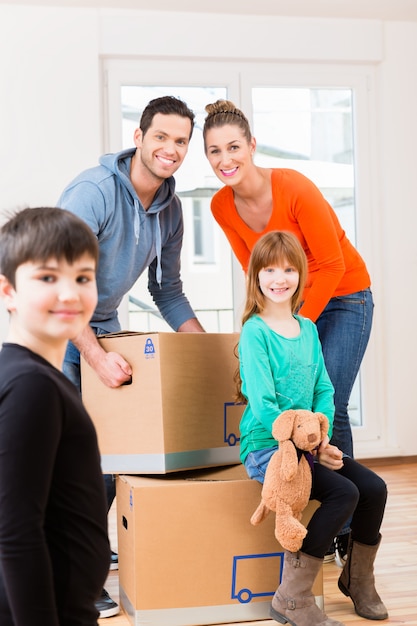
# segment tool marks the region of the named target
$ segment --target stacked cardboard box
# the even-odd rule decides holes
[[[102,468],[104,473],[155,474],[202,467],[219,466],[239,463],[239,423],[244,407],[234,403],[235,388],[233,378],[238,362],[235,352],[239,334],[179,333],[117,333],[102,337],[99,341],[106,351],[114,351],[123,355],[133,368],[132,384],[113,389],[106,387],[91,368],[82,359],[82,394],[84,403],[96,426],[102,458]]]
[[[234,404],[237,334],[157,333],[120,333],[99,339],[104,349],[121,353],[133,367],[132,384],[115,389],[105,387],[86,363],[82,361],[82,390],[84,402],[96,426],[102,457],[103,472],[117,474],[117,508],[120,596],[122,604],[134,626],[192,626],[268,619],[272,596],[279,583],[283,564],[283,550],[275,539],[273,513],[258,528],[250,525],[250,517],[260,501],[261,485],[249,479],[239,460],[239,422],[244,406]],[[323,604],[322,577],[320,572],[313,589],[318,603]],[[309,503],[302,522],[307,523],[318,503]]]
[[[251,526],[250,519],[260,500],[261,487],[259,483],[249,480],[242,465],[230,467],[196,471],[160,477],[119,476],[117,486],[117,504],[120,594],[122,603],[132,623],[136,626],[191,626],[267,619],[272,597],[279,583],[283,565],[283,550],[274,537],[274,514],[270,515],[260,526]],[[323,582],[321,572],[313,588],[318,604],[323,604]],[[310,503],[304,514],[303,522],[307,524],[317,504]]]

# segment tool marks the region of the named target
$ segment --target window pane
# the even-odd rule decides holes
[[[257,164],[267,167],[288,167],[298,170],[314,181],[335,210],[350,240],[355,243],[354,169],[352,91],[344,89],[313,89],[303,88],[257,87],[252,90],[254,133],[257,140]]]
[[[355,244],[355,208],[352,93],[351,89],[341,89],[265,87],[254,87],[252,91],[254,134],[257,140],[256,163],[266,167],[285,167],[298,170],[315,182],[334,209],[351,242]],[[362,425],[360,398],[360,378],[358,377],[351,396],[349,411],[352,424]]]
[[[175,175],[176,190],[181,199],[184,217],[184,238],[181,259],[181,273],[185,292],[205,329],[210,332],[232,332],[234,323],[233,308],[232,270],[230,247],[211,215],[210,198],[221,185],[213,173],[204,153],[202,131],[205,115],[205,104],[227,96],[226,87],[155,86],[125,85],[121,87],[123,148],[133,147],[133,134],[138,125],[143,109],[150,100],[165,95],[172,95],[186,102],[195,114],[195,127],[186,159]],[[145,272],[137,282],[130,294],[129,325],[132,330],[170,330],[166,323],[158,316],[147,289],[147,276]]]

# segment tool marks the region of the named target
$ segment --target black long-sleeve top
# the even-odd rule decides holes
[[[63,374],[40,356],[17,344],[5,343],[0,353],[0,624],[19,626],[58,626],[93,625],[97,623],[97,612],[94,605],[108,573],[110,552],[107,530],[107,507],[95,428],[83,406],[77,390]]]

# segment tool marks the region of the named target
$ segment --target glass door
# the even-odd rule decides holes
[[[229,98],[246,113],[257,141],[256,163],[268,167],[288,167],[299,170],[313,180],[334,208],[352,243],[359,246],[367,261],[373,249],[370,203],[370,134],[369,105],[372,71],[366,67],[340,67],[294,64],[177,61],[105,60],[104,67],[107,95],[105,103],[106,127],[106,150],[113,151],[132,146],[133,131],[137,127],[142,109],[150,99],[162,95],[174,95],[186,101],[196,114],[196,127],[185,162],[175,176],[184,211],[185,232],[182,256],[182,274],[184,290],[202,322],[209,332],[227,332],[240,327],[239,321],[244,297],[244,277],[225,237],[211,217],[210,199],[220,184],[209,166],[203,150],[202,131],[206,104],[220,98]],[[362,372],[356,383],[350,406],[355,440],[375,441],[381,436],[377,409],[369,410],[371,396],[377,408],[377,391],[372,375],[372,363],[366,371],[366,394],[361,386]],[[128,313],[129,327],[135,330],[167,330],[155,311],[147,293],[146,277],[142,277],[131,293]],[[367,400],[364,413],[362,409],[364,396]]]

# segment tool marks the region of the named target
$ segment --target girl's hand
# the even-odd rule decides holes
[[[343,466],[343,452],[333,445],[330,445],[328,436],[321,443],[318,449],[317,455],[318,457],[318,462],[329,469],[334,470],[340,470]]]

